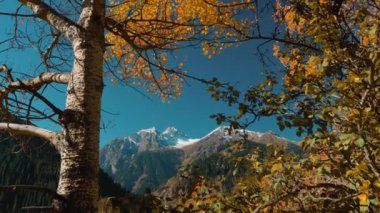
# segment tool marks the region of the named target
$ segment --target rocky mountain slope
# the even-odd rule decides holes
[[[185,141],[189,140],[187,136],[183,134],[178,130],[172,127],[170,127],[160,133],[154,128],[141,130],[135,134],[126,137],[122,137],[114,139],[101,150],[100,161],[101,168],[113,177],[115,181],[119,183],[128,190],[136,193],[140,193],[144,192],[146,188],[153,188],[159,185],[177,173],[177,169],[180,165],[182,161],[183,151],[175,147],[178,141]]]
[[[178,168],[182,165],[188,164],[206,159],[210,161],[209,157],[214,155],[229,146],[232,142],[244,139],[251,142],[256,146],[265,147],[265,144],[280,144],[286,146],[288,150],[299,152],[300,148],[292,142],[278,136],[271,132],[261,133],[251,131],[235,130],[230,131],[228,127],[221,126],[199,139],[192,139],[174,127],[170,127],[165,130],[160,132],[153,128],[141,130],[135,134],[126,137],[122,137],[114,139],[101,150],[100,163],[101,168],[106,172],[125,188],[135,193],[143,193],[146,188],[157,189],[159,185],[166,183],[170,179],[177,176],[178,172]]]

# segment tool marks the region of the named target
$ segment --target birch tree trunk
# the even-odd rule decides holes
[[[18,0],[22,4],[30,9],[36,17],[46,22],[66,37],[71,43],[74,56],[74,60],[71,72],[67,73],[42,73],[40,76],[22,81],[20,80],[15,81],[11,74],[11,70],[4,66],[0,66],[0,71],[5,72],[9,84],[0,91],[0,97],[5,97],[18,89],[32,92],[37,95],[36,91],[44,85],[54,82],[67,84],[66,101],[65,111],[61,111],[50,102],[39,96],[58,115],[62,128],[61,133],[56,133],[30,125],[11,123],[0,123],[0,131],[41,137],[51,142],[60,154],[61,160],[57,195],[60,199],[54,200],[53,205],[54,212],[84,213],[97,211],[97,204],[99,193],[98,175],[99,171],[99,134],[102,90],[103,86],[103,60],[105,48],[104,30],[105,26],[105,0],[83,0],[80,15],[78,21],[74,21],[65,16],[43,1],[39,0]]]
[[[59,180],[57,193],[65,197],[68,201],[68,205],[55,200],[54,207],[60,212],[96,212],[99,191],[98,187],[99,159],[99,133],[101,106],[101,100],[103,85],[102,77],[103,73],[104,35],[104,1],[96,0],[84,2],[79,24],[85,29],[79,33],[77,38],[73,39],[72,43],[75,59],[69,82],[67,89],[66,108],[61,119],[64,126],[59,149],[61,157]]]
[[[53,205],[54,212],[77,212],[84,213],[97,211],[97,204],[99,193],[98,175],[99,171],[99,134],[102,90],[103,86],[103,60],[105,49],[104,29],[105,25],[105,0],[83,0],[81,4],[82,7],[78,21],[74,21],[65,16],[43,1],[39,0],[18,0],[22,4],[30,9],[36,17],[48,23],[66,37],[71,43],[74,56],[74,60],[71,72],[66,74],[52,73],[44,73],[38,77],[23,81],[14,81],[7,67],[0,67],[0,69],[7,73],[9,84],[7,88],[2,90],[0,94],[7,95],[17,89],[29,89],[34,91],[43,85],[51,82],[62,83],[67,83],[66,104],[64,112],[53,106],[51,102],[46,103],[58,113],[63,132],[55,133],[28,125],[0,123],[0,131],[5,131],[42,137],[50,142],[59,152],[61,159],[57,197],[62,198],[54,200]]]

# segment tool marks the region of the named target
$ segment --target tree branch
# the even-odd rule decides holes
[[[21,210],[25,210],[29,212],[52,212],[53,208],[53,206],[25,206],[27,207],[22,207]]]
[[[270,206],[272,206],[276,204],[282,200],[285,199],[290,196],[296,196],[300,191],[309,189],[327,188],[338,189],[342,189],[347,190],[351,192],[350,196],[353,197],[352,194],[357,194],[358,192],[344,184],[345,183],[322,182],[321,183],[313,184],[309,185],[305,184],[298,187],[289,192],[285,192],[281,194],[275,198],[265,203],[258,206],[254,209],[253,213],[258,213],[260,210]],[[334,201],[338,202],[340,200],[338,199],[334,199]],[[346,199],[346,197],[342,198],[339,199]]]
[[[4,89],[0,91],[0,95],[2,95],[10,93],[20,88],[25,88],[37,90],[38,89],[42,86],[46,84],[53,83],[67,84],[68,83],[70,78],[70,74],[68,73],[48,72],[42,73],[38,76],[34,78],[29,79],[22,81],[14,81],[12,76],[11,75],[9,67],[8,69],[5,65],[1,65],[3,66],[0,66],[0,72],[3,71],[5,72],[9,83]]]
[[[59,33],[55,35],[51,43],[44,53],[42,55],[42,59],[44,64],[49,67],[48,63],[48,59],[50,56],[53,50],[53,49],[58,42],[62,34],[60,33]]]
[[[6,16],[21,17],[37,17],[33,14],[22,14],[14,13],[0,12],[0,15],[2,16]]]
[[[7,79],[8,83],[12,83],[14,81],[13,77],[11,73],[11,69],[9,69],[6,65],[2,65],[1,67],[0,65],[0,72],[4,71],[6,79]]]
[[[57,143],[55,139],[56,139],[57,133],[41,128],[32,125],[22,124],[10,123],[6,123],[2,122],[4,123],[0,123],[0,132],[14,133],[19,134],[25,135],[34,136],[44,139],[48,141],[56,148],[57,148]]]
[[[31,191],[38,191],[46,193],[52,196],[56,199],[66,202],[67,201],[66,198],[56,193],[57,192],[49,188],[39,186],[27,185],[11,185],[3,186],[5,185],[0,185],[0,191],[20,191],[24,190]]]
[[[41,0],[17,0],[25,6],[32,10],[33,13],[39,18],[47,22],[51,25],[55,27],[58,31],[65,35],[71,41],[78,37],[79,32],[81,28],[79,25],[78,25],[73,21],[59,13]]]
[[[37,92],[37,90],[31,88],[27,88],[27,92],[28,91],[38,98],[42,101],[53,110],[54,113],[60,115],[62,114],[62,110],[61,110],[57,107],[51,102],[46,98]]]
[[[296,42],[289,39],[280,38],[275,36],[264,36],[260,35],[256,36],[252,36],[246,35],[246,39],[257,40],[277,41],[285,44],[289,44],[290,45],[303,47],[317,52],[320,53],[324,52],[322,51],[323,50],[316,47],[315,47],[310,44],[300,42]]]
[[[113,34],[122,38],[133,48],[137,51],[141,51],[144,50],[143,48],[136,45],[132,40],[128,34],[124,29],[122,24],[112,19],[113,18],[106,17],[106,19],[105,28]]]

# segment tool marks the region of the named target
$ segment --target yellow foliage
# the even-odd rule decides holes
[[[296,15],[294,10],[291,8],[287,6],[284,7],[285,19],[286,24],[287,22],[289,32],[292,33],[294,32],[297,26],[295,22],[295,15]]]
[[[363,193],[363,194],[358,195],[359,201],[361,206],[362,205],[368,205],[368,195]]]
[[[271,87],[273,82],[266,80],[248,90],[240,101],[236,101],[239,106],[244,105],[245,109],[251,109],[244,115],[256,117],[276,116],[280,129],[294,128],[300,137],[304,136],[302,147],[305,151],[300,156],[292,157],[286,153],[279,155],[266,150],[266,157],[258,163],[252,160],[249,165],[249,177],[242,180],[233,196],[238,206],[247,211],[263,212],[268,204],[270,212],[323,212],[328,211],[335,212],[364,211],[377,212],[380,208],[380,193],[379,170],[380,154],[379,150],[380,134],[379,112],[380,94],[379,76],[380,60],[379,48],[380,44],[379,35],[380,14],[378,1],[353,0],[341,1],[315,0],[275,1],[273,16],[276,26],[274,34],[273,54],[284,66],[284,76],[276,89]],[[241,114],[239,118],[229,117],[235,122],[240,122]],[[250,159],[242,157],[241,163]],[[213,49],[205,45],[208,50]]]
[[[177,67],[173,68],[169,68],[169,59],[173,60],[166,55],[165,50],[171,49],[175,50],[183,45],[187,45],[192,40],[196,41],[205,38],[210,38],[215,41],[203,44],[203,52],[209,57],[214,54],[218,54],[223,49],[231,45],[227,43],[218,43],[218,38],[238,40],[237,30],[244,32],[249,27],[240,20],[234,18],[239,9],[244,9],[246,5],[233,4],[237,2],[227,3],[217,0],[152,0],[145,1],[135,0],[111,0],[109,4],[108,16],[116,21],[119,27],[122,26],[124,35],[119,37],[118,33],[110,32],[106,34],[107,43],[112,44],[108,49],[106,55],[106,59],[118,62],[118,72],[122,81],[136,81],[138,85],[143,87],[147,86],[146,90],[155,94],[160,94],[163,99],[179,96],[181,93],[183,81],[183,62],[179,62]],[[218,6],[223,4],[223,8]]]
[[[320,67],[322,61],[321,60],[318,56],[312,56],[308,61],[305,67],[305,71],[306,77],[312,76],[316,77],[320,77],[321,76]]]
[[[274,43],[273,46],[273,56],[278,57],[279,55],[280,48],[278,44],[279,43]]]
[[[282,171],[283,169],[282,163],[276,163],[275,165],[274,163],[271,169],[271,171],[272,173]]]

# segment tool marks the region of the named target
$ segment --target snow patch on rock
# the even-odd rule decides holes
[[[179,148],[183,148],[185,146],[190,145],[196,143],[200,141],[200,139],[185,139],[187,140],[182,139],[178,139],[176,145],[175,145],[172,147]]]

